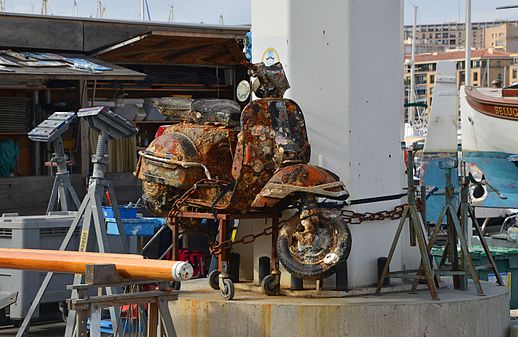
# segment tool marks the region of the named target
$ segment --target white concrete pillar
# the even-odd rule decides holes
[[[321,165],[338,174],[345,183],[353,200],[399,194],[403,192],[403,161],[400,146],[403,121],[403,45],[402,40],[403,0],[370,0],[354,1],[332,0],[321,2],[310,0],[252,0],[253,62],[282,61],[292,88],[285,95],[295,100],[301,107],[305,115],[312,152],[312,163]],[[351,286],[360,286],[375,283],[377,278],[376,258],[387,255],[397,224],[394,220],[351,225],[353,245],[349,262],[349,281]],[[359,211],[377,211],[390,209],[403,201],[397,200],[358,205],[350,208]],[[408,264],[403,260],[406,249],[397,251],[391,267],[396,269]],[[404,245],[408,246],[408,240],[404,240]]]

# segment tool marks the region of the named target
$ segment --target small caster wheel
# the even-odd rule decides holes
[[[219,282],[219,278],[220,272],[217,270],[213,270],[215,271],[210,272],[208,276],[209,284],[212,289],[216,290],[220,290]]]
[[[223,284],[223,289],[221,289],[221,291],[226,300],[231,300],[234,298],[235,292],[235,288],[233,283],[231,279],[224,279],[222,280]]]
[[[280,285],[278,281],[276,280],[276,276],[274,275],[266,275],[268,276],[264,277],[261,283],[261,287],[262,287],[264,293],[269,296],[274,296],[278,295],[280,289]]]
[[[181,288],[181,282],[179,281],[172,281],[171,284],[171,288],[176,291],[179,291]]]

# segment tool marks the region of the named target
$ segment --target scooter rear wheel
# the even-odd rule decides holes
[[[342,221],[337,213],[331,210],[323,209],[318,209],[318,223],[315,227],[312,236],[305,232],[300,220],[298,221],[287,221],[286,225],[280,229],[277,244],[277,248],[279,259],[288,272],[298,278],[310,280],[316,280],[325,278],[333,274],[337,266],[348,258],[351,248],[352,243],[351,234],[348,225]],[[300,217],[300,213],[296,213],[293,217]]]

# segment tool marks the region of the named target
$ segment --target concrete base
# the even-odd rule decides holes
[[[237,290],[235,300],[225,301],[219,292],[209,289],[206,279],[184,282],[178,301],[170,302],[174,322],[178,336],[190,337],[235,337],[256,336],[281,337],[302,336],[399,337],[408,336],[445,337],[449,336],[490,337],[507,337],[509,325],[509,302],[507,288],[485,283],[483,285],[486,296],[477,296],[471,284],[468,291],[454,291],[447,281],[448,288],[439,289],[440,301],[431,301],[428,290],[419,290],[415,295],[404,292],[395,292],[385,293],[381,296],[373,296],[374,289],[369,290],[369,294],[327,298],[305,298],[286,296],[269,297],[255,292]]]

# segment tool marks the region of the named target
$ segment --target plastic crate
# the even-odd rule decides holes
[[[510,309],[518,309],[518,249],[514,248],[490,247],[491,253],[496,263],[498,272],[500,273],[510,292]],[[471,246],[469,248],[471,256],[475,266],[486,265],[490,264],[486,254],[482,246]],[[491,269],[486,269],[477,271],[480,279],[486,281],[491,281],[496,282],[495,275]],[[433,247],[432,253],[437,264],[439,264],[443,251],[443,247]]]
[[[15,214],[4,214],[0,219],[0,248],[6,248],[44,249],[49,250],[58,249],[66,234],[75,216],[75,212],[55,212],[51,215],[31,216],[19,216]],[[0,294],[18,292],[17,302],[9,307],[9,315],[12,320],[20,320],[24,318],[46,273],[41,272],[6,269],[0,269]],[[73,282],[73,274],[54,274],[46,292],[42,299],[41,303],[51,303],[64,301],[70,297],[70,292],[65,287]],[[79,243],[79,227],[74,234],[70,243],[70,247],[77,247]],[[35,313],[35,318],[39,317],[39,309]]]
[[[121,219],[123,224],[126,236],[151,236],[155,233],[155,228],[163,226],[166,222],[164,218],[146,217],[140,217],[133,219]],[[119,233],[115,219],[111,218],[106,218],[107,226],[107,233],[110,235],[119,235]]]
[[[133,207],[131,207],[119,206],[119,212],[122,220],[123,219],[127,219],[136,218],[137,216],[137,208]],[[110,219],[115,218],[114,211],[113,213],[113,208],[110,206],[104,206],[102,207],[103,215],[105,218]]]

